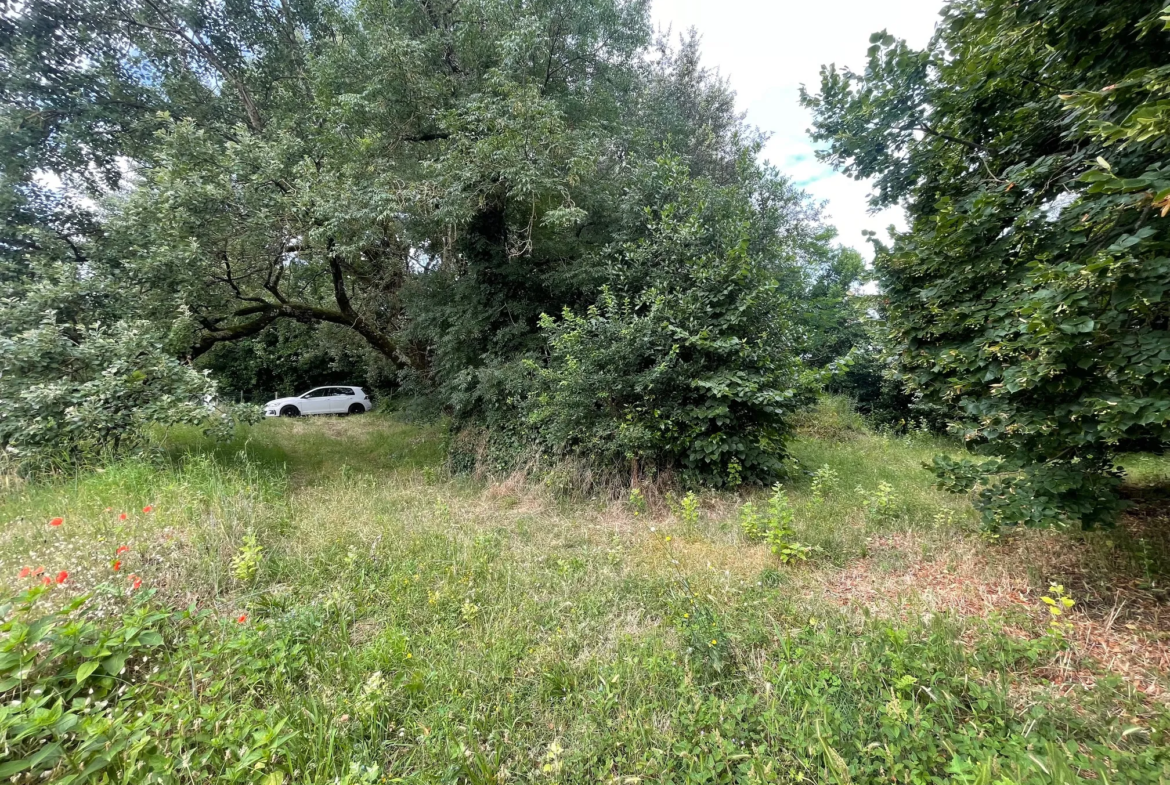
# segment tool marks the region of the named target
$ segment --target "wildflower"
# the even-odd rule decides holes
[[[42,581],[43,585],[47,586],[51,586],[52,584],[52,579],[47,576],[43,576]]]
[[[108,512],[107,513],[112,511],[112,507],[108,507],[106,508],[105,508],[104,512]]]
[[[128,546],[122,545],[124,546],[119,546],[116,550],[115,556],[119,556],[126,552],[130,550]]]
[[[33,577],[38,576],[45,572],[45,566],[38,566],[32,573]]]
[[[128,519],[128,514],[124,512],[119,515],[119,519],[120,521],[124,521]]]
[[[53,527],[57,527],[62,525],[65,520],[61,517],[56,517],[50,520],[49,525]]]
[[[56,584],[63,584],[68,578],[68,571],[62,570],[57,574],[56,579]]]
[[[716,646],[717,644],[717,639],[712,639],[710,643],[711,646]]]
[[[136,590],[140,588],[142,584],[142,579],[135,574],[130,574],[129,579],[131,582],[130,590],[132,591]]]
[[[23,579],[29,577],[32,573],[32,568],[25,565],[21,570],[19,574],[19,578]]]
[[[246,613],[244,613],[239,616],[236,621],[241,624],[245,623],[246,622],[248,617]]]
[[[115,571],[119,571],[122,563],[121,560],[115,560],[112,565],[113,570]]]
[[[150,505],[146,505],[148,506],[143,507],[142,512],[148,514],[152,512],[154,508]]]

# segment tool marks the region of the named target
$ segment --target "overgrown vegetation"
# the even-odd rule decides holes
[[[1157,449],[1166,441],[1170,410],[1166,371],[1170,350],[1165,293],[1169,184],[1165,172],[1166,11],[1145,0],[1011,2],[983,0],[946,3],[938,30],[926,50],[916,51],[885,33],[874,34],[865,72],[825,68],[818,93],[803,96],[816,115],[814,137],[829,143],[823,158],[858,178],[875,178],[874,206],[903,204],[911,218],[911,229],[878,246],[876,265],[898,371],[927,402],[955,409],[958,432],[982,460],[939,458],[936,471],[954,490],[975,492],[987,524],[1072,525],[1091,527],[1113,521],[1119,510],[1117,456],[1128,449]]]
[[[159,436],[173,457],[163,470],[133,459],[71,481],[18,487],[0,498],[0,580],[17,599],[4,613],[0,723],[5,778],[70,782],[592,782],[629,779],[682,782],[1158,782],[1169,775],[1164,672],[1140,668],[1134,654],[1166,647],[1137,606],[1115,618],[1107,633],[1093,624],[1112,609],[1069,564],[1032,558],[1028,536],[999,545],[979,538],[971,509],[932,485],[920,462],[948,445],[928,437],[891,437],[855,429],[836,441],[797,438],[792,453],[816,478],[792,479],[773,495],[739,499],[706,494],[637,504],[557,497],[541,484],[445,477],[437,433],[373,416],[362,420],[266,422],[224,448],[183,429]],[[786,542],[808,544],[807,561],[741,535],[739,504],[750,503]],[[1117,530],[1106,576],[1128,587],[1120,553],[1138,553],[1139,541]],[[1054,582],[1075,601],[1053,628],[1045,599]],[[1155,576],[1165,575],[1165,542],[1143,541]],[[1127,638],[1100,658],[1085,631]],[[1075,547],[1106,548],[1103,534]],[[1016,601],[998,602],[1007,580]]]
[[[786,420],[808,342],[798,325],[803,294],[841,251],[808,196],[758,159],[764,137],[737,115],[730,86],[700,64],[696,35],[674,42],[651,35],[646,0],[343,3],[221,4],[192,0],[122,3],[37,0],[4,19],[0,50],[6,72],[0,96],[7,133],[0,144],[7,236],[1,244],[0,329],[12,336],[46,320],[81,341],[81,325],[133,318],[151,326],[151,338],[173,356],[212,369],[229,397],[271,395],[270,386],[362,376],[369,386],[520,442],[517,450],[577,450],[585,460],[637,462],[717,484],[733,479],[771,481],[780,475]],[[657,390],[630,389],[572,412],[526,409],[571,362],[593,359],[606,380],[662,376]],[[566,356],[569,329],[542,319],[604,311],[613,330],[595,329],[592,358]],[[653,332],[637,353],[622,345],[624,324]],[[641,410],[643,391],[656,398],[648,420]],[[29,427],[27,414],[12,414],[13,430]],[[602,433],[630,431],[611,445]]]
[[[1167,515],[1169,392],[1165,45],[1170,14],[1138,0],[951,0],[925,52],[876,33],[864,74],[826,67],[818,94],[804,93],[826,160],[877,185],[874,207],[906,206],[911,228],[876,246],[877,283],[856,251],[840,247],[810,197],[760,158],[765,137],[738,115],[729,83],[702,66],[695,32],[674,41],[650,32],[648,0],[293,0],[276,4],[206,0],[28,0],[0,14],[0,776],[13,783],[613,783],[1163,783],[1170,780]],[[255,402],[302,385],[344,381],[376,392],[384,412],[360,418],[255,422]]]

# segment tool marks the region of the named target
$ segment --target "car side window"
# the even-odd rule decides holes
[[[323,388],[311,391],[304,396],[306,398],[317,398],[324,397],[330,394],[330,388]]]
[[[338,392],[337,394],[348,396],[352,396],[355,394],[353,388],[337,388]]]

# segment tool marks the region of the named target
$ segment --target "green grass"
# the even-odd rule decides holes
[[[0,577],[16,591],[20,566],[34,563],[75,575],[42,602],[87,592],[107,625],[139,603],[123,586],[128,569],[145,579],[148,605],[193,609],[162,624],[167,642],[138,670],[132,658],[124,711],[82,708],[84,733],[143,734],[141,752],[119,751],[102,771],[113,782],[601,782],[752,783],[785,782],[1161,782],[1170,776],[1165,705],[1134,685],[1168,687],[1164,673],[1116,674],[1078,643],[1089,609],[1074,630],[1052,632],[1040,595],[1060,574],[1058,561],[1034,578],[1028,601],[971,614],[961,599],[1022,575],[1020,559],[1057,541],[1042,533],[994,543],[981,538],[966,500],[936,490],[921,463],[950,444],[923,437],[897,438],[870,433],[847,413],[831,408],[806,421],[792,451],[797,467],[786,486],[795,516],[793,537],[815,549],[809,562],[785,565],[739,531],[738,506],[755,495],[700,495],[697,515],[684,521],[677,496],[640,511],[632,503],[558,498],[535,478],[476,482],[444,472],[441,432],[380,417],[264,422],[228,445],[210,446],[188,431],[160,434],[157,459],[125,462],[69,481],[14,488],[0,498]],[[263,549],[255,575],[239,572],[237,554],[250,531]],[[827,465],[839,481],[815,496],[811,475]],[[1160,633],[1137,617],[1134,635],[1154,645]],[[131,546],[117,574],[108,565],[118,544]],[[15,739],[12,713],[0,716],[0,734]],[[953,594],[922,578],[955,577]],[[1165,470],[1150,458],[1143,477]],[[1096,546],[1078,538],[1069,554]]]

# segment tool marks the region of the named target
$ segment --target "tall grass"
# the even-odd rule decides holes
[[[290,737],[251,774],[209,758],[194,781],[256,781],[279,772],[286,782],[632,783],[901,782],[1155,782],[1170,776],[1166,708],[1102,667],[1089,691],[1071,692],[1049,683],[1055,666],[1073,655],[1037,600],[1010,612],[971,616],[957,608],[845,603],[825,587],[864,568],[895,577],[927,550],[994,561],[1004,546],[981,540],[966,502],[935,489],[922,465],[946,441],[879,435],[841,408],[805,423],[793,450],[796,468],[786,486],[797,538],[818,548],[808,562],[784,565],[763,545],[746,542],[738,526],[739,507],[771,491],[700,495],[685,508],[677,491],[652,504],[559,494],[554,483],[446,477],[439,432],[377,416],[339,420],[267,422],[242,434],[235,444],[213,448],[186,431],[159,435],[164,461],[129,461],[71,480],[16,489],[0,498],[5,537],[0,572],[6,582],[35,553],[100,554],[78,592],[109,580],[109,546],[128,541],[166,603],[197,599],[213,616],[188,624],[193,637],[169,647],[152,694],[222,719],[255,708],[226,738],[244,738],[279,721]],[[178,758],[217,746],[166,722],[153,732],[172,741]],[[259,554],[255,573],[235,568],[247,532],[255,534]],[[46,521],[60,514],[66,524],[50,530]]]

